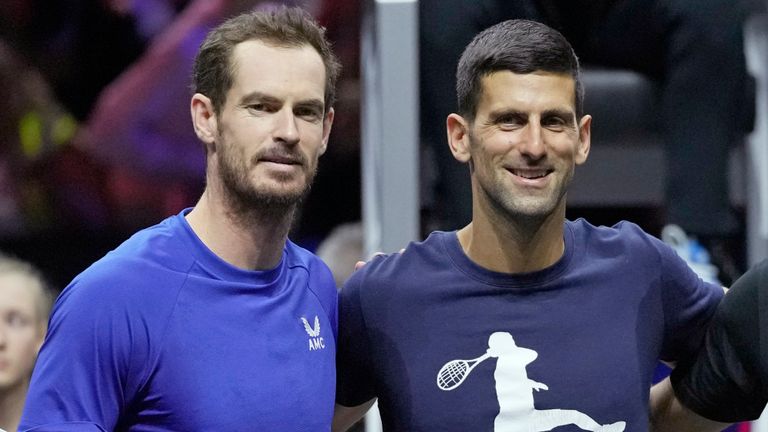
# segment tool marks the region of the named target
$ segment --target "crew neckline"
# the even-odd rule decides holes
[[[506,273],[493,271],[481,266],[469,258],[464,251],[457,236],[457,231],[443,232],[438,232],[442,246],[456,268],[468,276],[483,283],[496,286],[522,288],[539,288],[562,275],[567,269],[574,255],[575,243],[572,228],[566,220],[563,235],[564,243],[564,253],[555,263],[548,267],[537,271],[521,273]]]
[[[193,208],[185,208],[174,219],[182,227],[183,240],[190,246],[189,250],[198,264],[212,275],[219,279],[234,282],[240,282],[264,286],[271,285],[279,279],[286,265],[286,258],[290,241],[287,240],[280,261],[276,267],[266,270],[246,270],[230,264],[214,253],[196,234],[185,217]]]

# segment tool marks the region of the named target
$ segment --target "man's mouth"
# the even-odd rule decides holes
[[[258,157],[257,162],[267,162],[275,164],[288,165],[304,165],[304,158],[299,154],[294,154],[286,152],[278,151],[268,151]]]
[[[533,180],[545,177],[553,171],[552,169],[508,169],[513,175],[527,179]]]
[[[283,156],[267,156],[260,158],[260,161],[265,162],[269,162],[278,164],[293,165],[301,165],[301,161],[296,158],[289,157]]]

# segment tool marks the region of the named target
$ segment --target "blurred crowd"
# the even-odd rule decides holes
[[[294,236],[313,248],[336,224],[360,219],[359,200],[358,43],[360,3],[353,1],[173,0],[8,0],[0,3],[0,96],[6,105],[0,112],[0,247],[37,263],[62,287],[83,268],[138,229],[154,223],[196,202],[204,186],[204,151],[191,129],[188,110],[189,76],[194,54],[208,29],[243,10],[287,4],[301,5],[312,12],[324,25],[345,67],[336,108],[341,114],[334,125],[332,141],[322,163],[315,185],[296,224]]]

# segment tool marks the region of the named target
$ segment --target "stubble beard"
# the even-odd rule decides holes
[[[265,219],[277,220],[285,218],[292,220],[295,211],[309,192],[316,173],[316,162],[310,171],[305,171],[306,180],[303,188],[299,190],[291,190],[275,191],[253,185],[249,176],[252,163],[232,152],[224,144],[217,155],[218,159],[219,175],[224,197],[233,216],[244,221],[253,221]]]
[[[517,191],[507,186],[507,180],[502,177],[508,174],[499,172],[490,163],[483,161],[486,166],[486,172],[491,171],[491,179],[485,179],[477,178],[479,189],[485,196],[494,214],[499,215],[499,219],[521,223],[528,225],[531,224],[536,225],[541,223],[555,211],[564,198],[573,175],[573,171],[565,178],[546,196],[517,196]],[[470,144],[473,148],[477,149],[483,144],[470,134]],[[477,170],[477,161],[473,161],[474,169]]]

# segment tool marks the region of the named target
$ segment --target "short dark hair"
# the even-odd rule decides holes
[[[335,88],[341,66],[325,36],[325,29],[317,24],[307,12],[299,8],[284,6],[273,10],[244,13],[229,19],[211,31],[204,40],[196,57],[193,70],[193,91],[204,95],[211,99],[215,114],[219,113],[226,100],[226,95],[235,80],[231,56],[235,46],[243,41],[256,40],[279,47],[300,47],[308,45],[316,50],[324,63],[326,75],[324,101],[326,113],[333,105],[336,97]]]
[[[459,114],[471,120],[474,119],[482,90],[481,83],[482,78],[495,72],[507,70],[517,74],[526,74],[538,71],[554,73],[571,74],[575,83],[575,106],[577,117],[581,117],[583,110],[583,90],[578,59],[570,44],[561,33],[541,23],[527,20],[508,20],[492,26],[478,34],[465,49],[458,63],[456,85]]]

